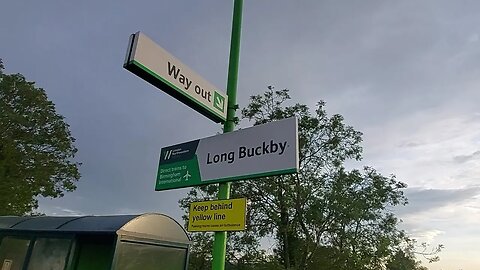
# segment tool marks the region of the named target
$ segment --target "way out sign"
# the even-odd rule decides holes
[[[162,148],[161,151],[155,191],[201,185],[269,176],[298,172],[298,144],[297,119],[294,117],[244,129]]]
[[[188,227],[188,231],[193,232],[218,231],[240,231],[245,230],[246,216],[246,198],[239,198],[241,199],[220,200],[197,202],[193,202],[190,206]]]
[[[140,31],[131,35],[125,60],[123,67],[162,90],[216,122],[223,122],[226,120],[227,104],[227,95],[201,77],[175,57],[162,48]]]

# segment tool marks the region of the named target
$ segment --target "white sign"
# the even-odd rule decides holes
[[[162,48],[141,32],[137,32],[131,36],[124,64],[125,68],[145,80],[156,86],[162,90],[216,122],[224,122],[226,119],[227,107],[227,95],[222,91],[208,82],[175,57]]]
[[[214,183],[271,176],[298,172],[298,137],[297,118],[292,118],[281,120],[236,131],[162,148],[157,177],[156,190],[162,190]]]

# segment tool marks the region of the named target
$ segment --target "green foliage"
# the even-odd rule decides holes
[[[259,259],[268,262],[268,269],[384,269],[386,263],[408,239],[403,232],[397,228],[398,220],[392,212],[392,207],[408,203],[402,191],[407,185],[396,180],[395,175],[383,176],[371,167],[366,167],[361,170],[345,170],[344,163],[348,160],[360,160],[362,151],[360,144],[362,140],[360,132],[345,124],[342,115],[327,116],[324,101],[318,102],[313,113],[303,104],[286,105],[290,99],[288,90],[276,90],[270,86],[263,95],[252,96],[250,104],[242,110],[242,116],[257,125],[294,116],[298,118],[299,146],[299,173],[232,183],[232,197],[245,197],[249,199],[247,231],[239,233],[229,233],[228,247],[230,251],[227,260],[233,265],[238,267],[240,261],[247,261],[254,257],[258,260],[250,267],[259,266]],[[186,212],[191,201],[199,201],[216,198],[217,186],[205,186],[192,189],[180,203]],[[274,238],[275,246],[270,255],[258,251],[259,240],[264,237]],[[206,250],[202,246],[204,242],[194,243],[198,250]],[[208,239],[210,245],[212,238],[205,234],[200,234]]]
[[[426,243],[422,243],[418,244],[416,240],[407,239],[402,245],[388,261],[386,265],[386,270],[429,270],[424,266],[422,266],[420,261],[416,259],[416,256],[421,256],[430,263],[437,262],[439,259],[438,253],[439,254],[443,248],[443,245],[439,245],[432,248]]]
[[[402,250],[398,250],[394,255],[387,264],[386,267],[387,270],[414,270],[419,269],[419,262],[416,261],[415,258],[412,253],[407,253]]]
[[[442,250],[444,247],[443,243],[433,247],[426,243],[424,242],[419,244],[418,245],[416,240],[409,239],[406,244],[406,248],[404,248],[413,254],[422,257],[430,263],[436,262],[440,260],[439,256],[438,255]]]
[[[345,160],[359,160],[361,156],[361,133],[344,124],[342,115],[335,115],[328,117],[322,101],[318,103],[313,116],[306,106],[298,104],[283,107],[284,102],[290,98],[287,90],[276,91],[272,87],[263,95],[253,96],[250,103],[242,112],[244,117],[259,124],[296,115],[299,120],[300,170],[298,174],[252,181],[238,187],[252,202],[252,211],[257,211],[252,222],[267,230],[259,230],[261,237],[273,231],[277,244],[276,254],[285,268],[300,269],[318,269],[317,261],[328,252],[330,264],[336,269],[377,269],[392,252],[392,247],[401,242],[404,236],[402,232],[395,229],[398,221],[388,209],[392,206],[406,203],[402,190],[406,186],[396,180],[394,176],[386,177],[381,175],[372,168],[367,167],[362,170],[346,171],[343,167]],[[316,251],[323,246],[323,252]]]
[[[3,73],[3,64],[0,60],[0,215],[21,215],[28,213],[37,208],[37,196],[52,197],[63,196],[63,191],[74,191],[75,183],[80,177],[78,169],[79,164],[72,161],[77,151],[73,144],[75,140],[71,135],[68,124],[64,123],[64,117],[56,113],[54,104],[48,100],[45,91],[41,88],[36,88],[33,82],[28,82],[22,74],[12,74],[8,75]]]

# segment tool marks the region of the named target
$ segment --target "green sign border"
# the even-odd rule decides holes
[[[194,109],[215,122],[222,123],[226,121],[226,117],[216,111],[218,108],[212,105],[213,109],[201,103],[191,96],[187,94],[183,91],[167,80],[145,66],[141,63],[135,60],[131,60],[127,63],[123,67],[155,86]],[[225,100],[224,105],[224,110],[226,110],[227,104],[227,97],[224,97]],[[218,95],[218,91],[214,90],[214,96],[216,92]],[[170,88],[174,91],[169,91]]]

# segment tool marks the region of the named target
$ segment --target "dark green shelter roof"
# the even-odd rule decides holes
[[[173,219],[165,215],[161,214],[151,213],[152,214],[132,215],[91,216],[48,216],[28,217],[6,216],[0,216],[0,234],[45,232],[52,233],[96,233],[125,235],[131,235],[160,240],[177,242],[189,244],[190,241],[183,227]]]
[[[0,230],[31,231],[47,231],[80,232],[115,232],[128,222],[139,215],[118,215],[116,216],[49,216],[27,217],[0,217]]]

